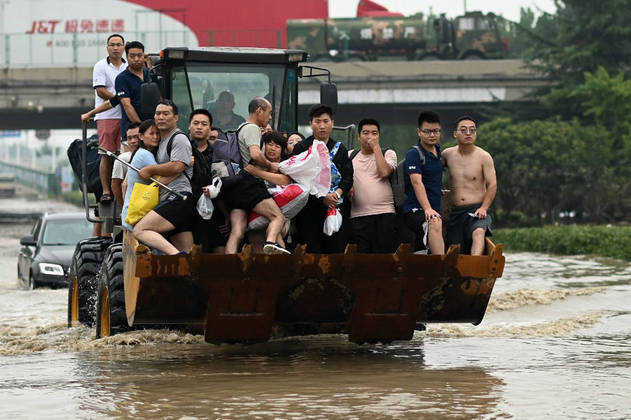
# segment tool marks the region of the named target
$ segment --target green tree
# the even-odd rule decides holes
[[[618,198],[618,186],[610,153],[612,138],[604,127],[584,126],[577,120],[569,121],[534,121],[517,123],[509,119],[501,118],[480,126],[479,145],[489,152],[494,158],[498,180],[498,192],[495,205],[500,224],[515,224],[517,214],[534,224],[557,223],[561,212],[575,212],[579,220],[599,222],[615,221]]]
[[[534,31],[540,36],[533,43],[526,56],[530,61],[532,66],[559,84],[554,87],[538,94],[546,93],[542,100],[548,111],[553,110],[555,114],[567,118],[581,115],[580,103],[573,100],[572,95],[573,90],[585,81],[584,76],[586,72],[593,73],[601,66],[610,73],[627,72],[631,63],[631,27],[628,23],[631,18],[631,0],[602,0],[594,3],[582,0],[556,0],[557,14],[543,16],[538,20]]]

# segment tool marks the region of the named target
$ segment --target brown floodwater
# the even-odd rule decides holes
[[[563,257],[528,253],[508,253],[504,276],[498,279],[486,317],[481,325],[431,324],[427,331],[415,333],[414,340],[383,345],[354,345],[343,334],[281,339],[255,345],[210,345],[202,337],[164,330],[135,331],[96,341],[94,330],[84,327],[66,329],[67,289],[24,291],[17,279],[16,268],[20,237],[30,230],[29,224],[1,224],[0,229],[0,418],[294,418],[589,418],[631,418],[631,265],[621,261],[580,256]]]

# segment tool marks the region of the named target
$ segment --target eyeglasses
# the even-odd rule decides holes
[[[426,136],[433,135],[437,136],[440,135],[441,131],[440,129],[434,129],[430,130],[428,129],[425,129],[421,130],[421,133]]]
[[[461,127],[461,128],[457,130],[462,134],[476,134],[477,131],[475,127],[469,128],[465,127]]]
[[[124,44],[120,43],[111,43],[107,45],[110,47],[123,47]]]

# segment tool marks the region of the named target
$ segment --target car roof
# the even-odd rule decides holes
[[[46,213],[42,215],[42,219],[47,221],[52,220],[70,220],[85,219],[85,212],[64,212],[62,213]]]

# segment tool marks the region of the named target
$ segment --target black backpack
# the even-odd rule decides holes
[[[194,158],[193,173],[191,177],[187,176],[186,171],[183,172],[191,184],[193,197],[196,201],[202,194],[202,187],[209,185],[212,181],[212,175],[210,163],[204,155],[197,149],[196,145],[191,142],[192,148],[192,154]],[[176,130],[170,137],[167,144],[167,153],[170,159],[173,139],[176,134],[182,134],[187,135],[180,130]]]
[[[87,139],[86,171],[87,179],[87,192],[98,195],[102,194],[102,187],[99,174],[101,156],[98,152],[98,135],[94,135]],[[70,145],[67,150],[67,155],[74,173],[77,178],[81,190],[83,190],[82,185],[82,139],[75,139]]]
[[[211,168],[213,176],[221,178],[223,187],[230,188],[238,183],[241,179],[243,175],[242,170],[243,166],[239,149],[238,140],[239,131],[248,123],[242,125],[235,131],[230,131],[224,132],[220,131],[213,147],[213,155]]]
[[[402,159],[397,165],[389,177],[393,194],[393,198],[395,209],[400,209],[407,199],[407,195],[405,192],[405,159]],[[419,146],[416,145],[412,147],[418,151],[421,163],[421,165],[425,165],[425,158],[424,153],[420,150]],[[358,154],[360,150],[353,150],[350,156],[351,160]],[[383,152],[385,154],[389,149],[385,148]]]

